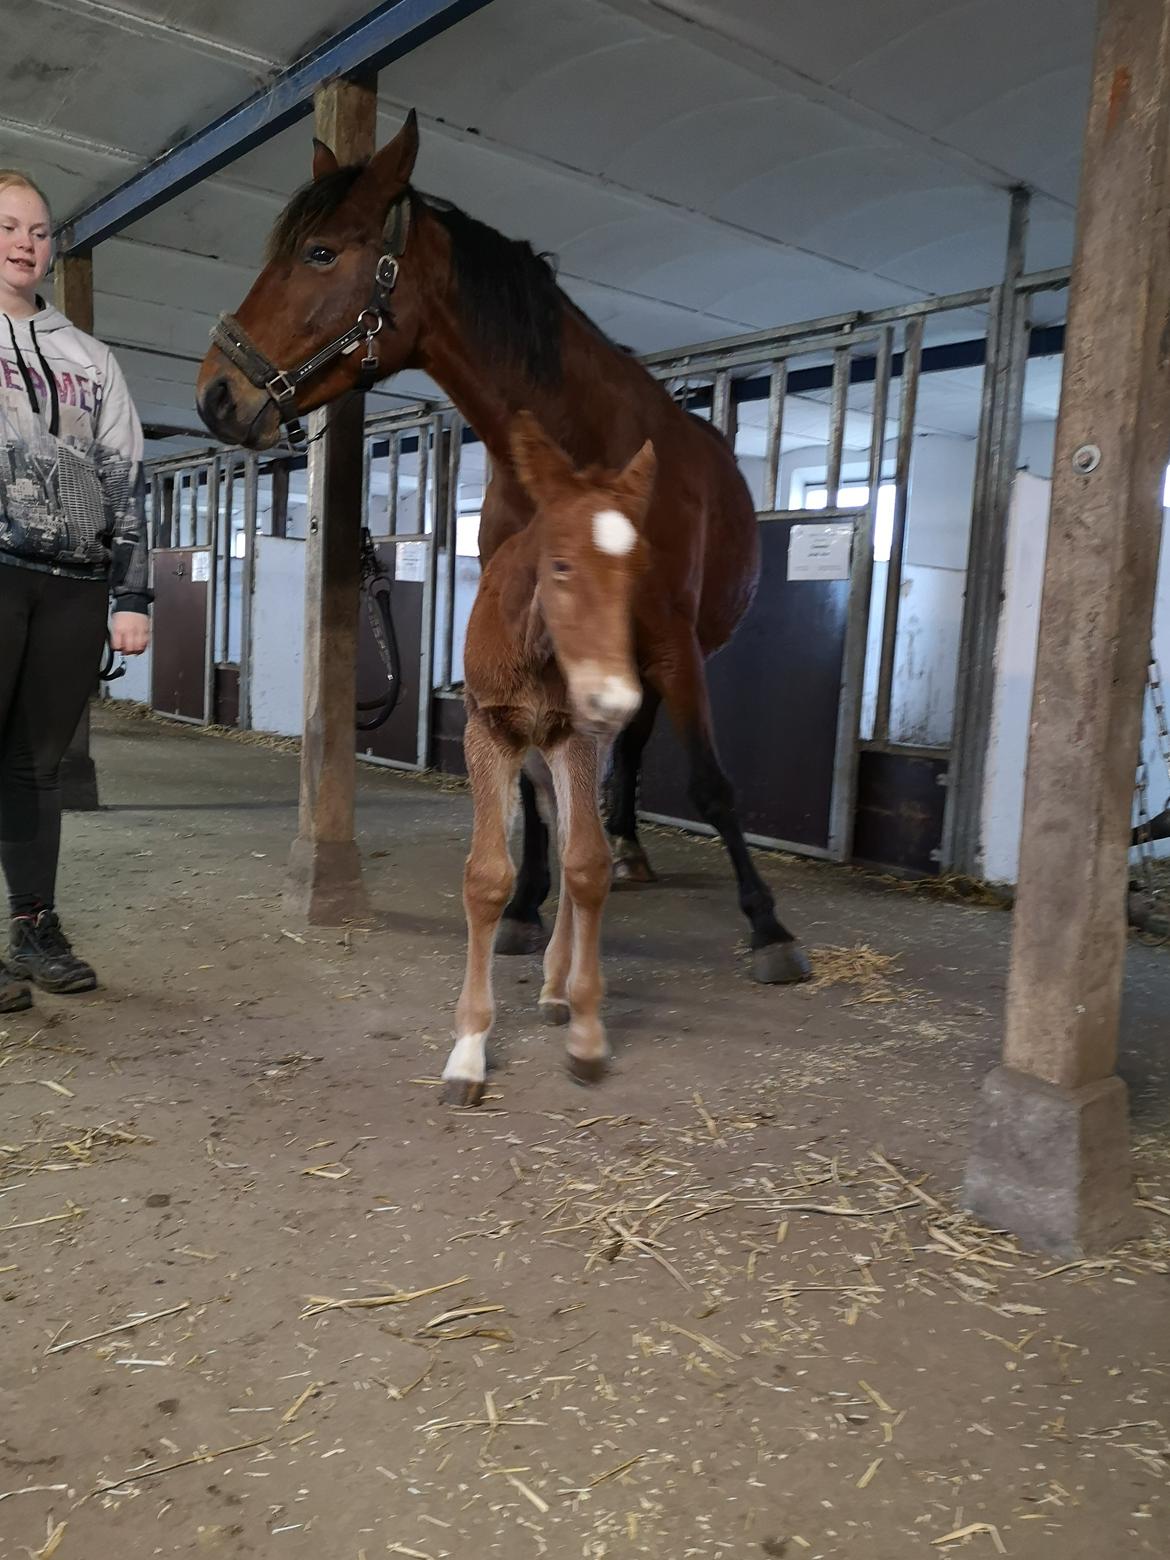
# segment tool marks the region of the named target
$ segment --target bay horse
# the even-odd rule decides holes
[[[495,1017],[490,967],[496,931],[514,882],[508,839],[522,761],[533,747],[545,758],[555,791],[561,878],[556,920],[545,954],[539,1010],[548,1023],[567,1023],[569,1072],[582,1083],[599,1080],[609,1051],[599,1009],[604,991],[600,962],[600,926],[611,879],[612,858],[598,803],[601,754],[638,708],[643,697],[634,653],[633,597],[650,555],[641,535],[657,464],[649,441],[620,472],[593,468],[580,473],[529,413],[520,413],[509,436],[512,468],[535,509],[529,524],[503,541],[484,568],[468,624],[464,654],[467,721],[463,744],[475,807],[472,841],[463,876],[468,940],[465,980],[456,1011],[456,1041],[443,1072],[445,1102],[471,1106],[481,1099],[486,1075],[486,1043]]]
[[[492,473],[480,514],[481,563],[533,519],[533,503],[514,467],[509,444],[510,421],[519,410],[531,410],[576,466],[620,470],[648,438],[657,452],[659,475],[643,526],[655,566],[640,577],[634,600],[636,658],[644,692],[639,710],[614,745],[608,818],[617,878],[638,881],[653,877],[636,832],[638,770],[659,704],[664,703],[687,753],[692,798],[701,817],[721,835],[737,876],[740,906],[749,921],[753,978],[769,984],[807,979],[809,959],[775,914],[774,901],[745,844],[730,783],[716,753],[704,662],[731,637],[752,602],[759,576],[759,541],[754,506],[728,443],[713,427],[683,410],[631,355],[610,342],[560,290],[549,266],[532,248],[411,187],[420,138],[413,110],[399,133],[365,164],[342,167],[324,144],[314,141],[313,179],[294,196],[272,229],[265,264],[235,316],[221,316],[198,376],[195,398],[205,425],[227,442],[264,450],[279,442],[284,422],[407,368],[425,371],[446,392],[491,453]],[[525,822],[523,860],[497,943],[501,951],[533,951],[544,942],[538,909],[550,888],[546,836],[531,781],[520,777]]]

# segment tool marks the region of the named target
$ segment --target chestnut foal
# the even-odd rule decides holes
[[[548,1022],[568,1025],[568,1068],[579,1081],[595,1082],[603,1073],[609,1049],[599,1011],[604,988],[600,965],[600,923],[611,880],[612,856],[599,808],[599,774],[609,745],[638,709],[641,697],[633,634],[633,589],[649,558],[641,532],[655,479],[656,457],[649,440],[622,470],[577,469],[531,415],[522,412],[512,422],[510,444],[514,468],[535,509],[529,524],[503,541],[485,567],[469,621],[464,654],[467,719],[464,748],[474,802],[473,837],[463,879],[468,942],[465,980],[456,1013],[456,1041],[443,1072],[445,1102],[473,1106],[484,1093],[486,1046],[494,1015],[491,968],[494,938],[514,882],[509,840],[521,766],[531,748],[546,760],[555,792],[561,868],[558,912],[546,953],[539,1011]]]

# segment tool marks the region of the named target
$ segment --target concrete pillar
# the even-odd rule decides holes
[[[286,902],[290,911],[313,924],[332,925],[364,913],[368,907],[354,835],[356,658],[359,600],[359,543],[362,503],[364,397],[356,396],[312,416],[312,433],[325,433],[310,446],[308,480],[308,535],[306,545],[305,694],[298,834],[291,851]],[[339,79],[318,90],[315,99],[315,133],[345,165],[368,158],[374,150],[376,127],[376,85]]]
[[[62,805],[68,810],[96,810],[100,806],[96,767],[90,752],[90,711],[88,705],[61,764]],[[92,334],[94,322],[92,255],[85,253],[60,256],[54,264],[55,304],[77,328]],[[97,681],[95,667],[95,691]]]
[[[1101,10],[1083,168],[1043,594],[1002,1066],[985,1082],[966,1188],[968,1207],[992,1223],[1015,1231],[1028,1244],[1071,1255],[1105,1249],[1134,1232],[1125,1084],[1114,1074],[1127,932],[1125,908],[1130,813],[1162,517],[1161,492],[1170,439],[1170,0],[1105,0]]]

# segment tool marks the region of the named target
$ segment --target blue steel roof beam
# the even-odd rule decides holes
[[[387,0],[351,26],[330,38],[227,113],[153,160],[107,195],[76,213],[58,228],[57,241],[59,253],[87,251],[186,190],[219,171],[312,111],[314,91],[330,80],[363,72],[372,72],[400,58],[488,4],[491,0]]]

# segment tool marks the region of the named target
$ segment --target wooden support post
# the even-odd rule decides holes
[[[96,767],[90,752],[90,709],[88,703],[62,761],[60,775],[63,808],[76,811],[97,810],[100,806]],[[87,333],[92,333],[94,321],[92,257],[89,253],[64,255],[57,259],[54,268],[55,301],[57,306],[76,327]],[[95,692],[97,680],[95,667]]]
[[[1170,7],[1170,0],[1105,0],[1101,12],[1084,162],[1057,437],[1002,1065],[986,1080],[967,1181],[967,1204],[990,1222],[1054,1252],[1080,1254],[1106,1248],[1134,1231],[1125,1085],[1115,1074],[1126,937],[1127,846],[1161,528],[1163,476],[1170,451]]]
[[[306,542],[305,694],[298,835],[292,847],[287,902],[289,910],[314,924],[333,925],[366,912],[367,904],[354,832],[356,659],[359,598],[359,543],[362,494],[364,397],[356,396],[312,417],[312,434],[323,435],[310,445],[308,483],[308,534]],[[332,149],[343,165],[368,158],[374,150],[376,127],[376,84],[339,79],[316,92],[314,133]]]

